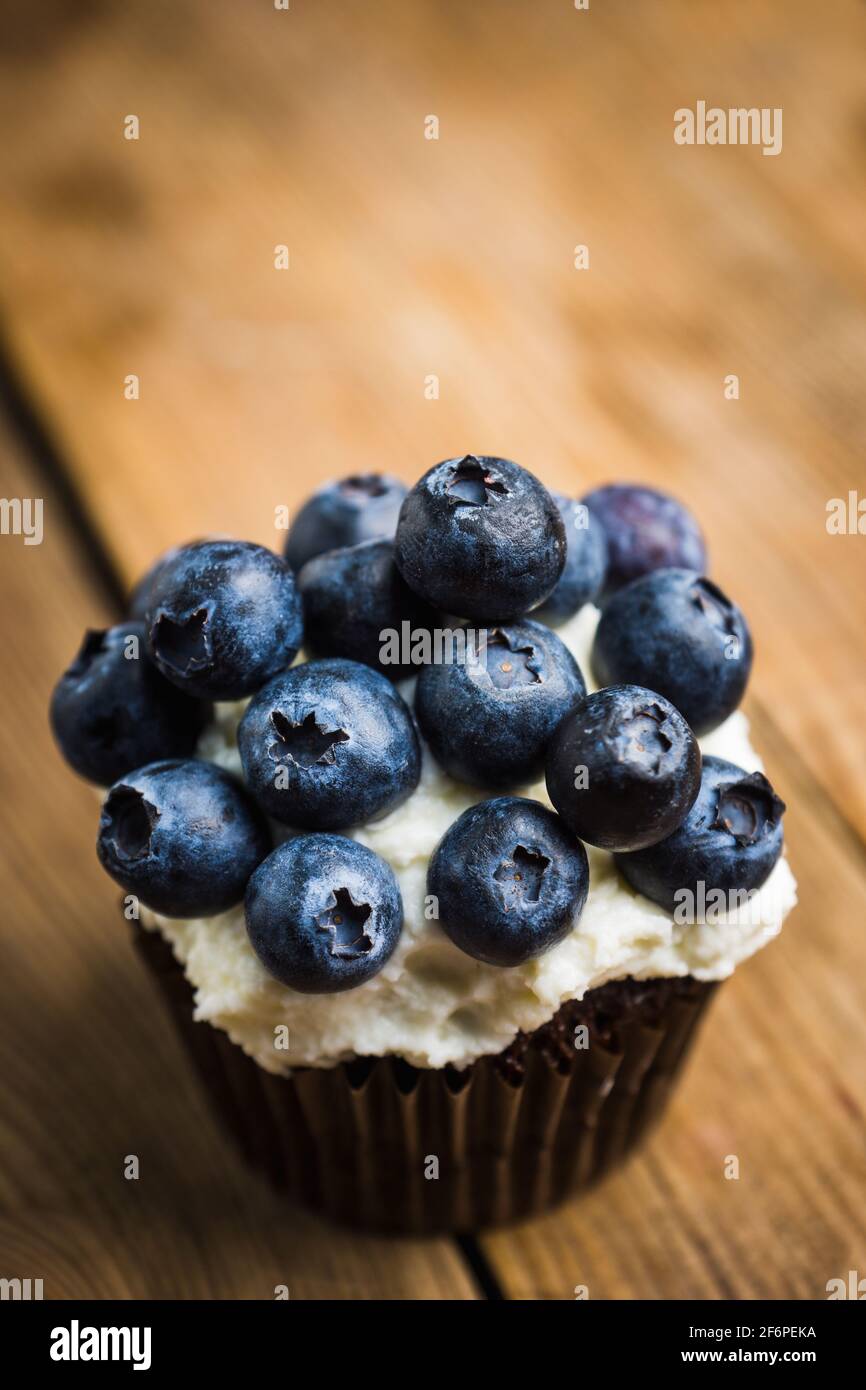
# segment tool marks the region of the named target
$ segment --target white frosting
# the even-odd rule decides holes
[[[754,901],[708,924],[676,925],[667,912],[629,888],[616,872],[611,856],[587,845],[591,873],[588,902],[569,936],[544,954],[516,968],[499,968],[476,961],[458,949],[424,913],[426,869],[432,851],[453,820],[485,794],[447,778],[425,748],[421,783],[409,800],[386,818],[349,833],[389,862],[397,875],[405,912],[403,932],[394,954],[377,977],[356,989],[333,995],[306,995],[285,988],[263,969],[248,942],[242,906],[207,920],[177,920],[142,911],[143,925],[159,928],[173,948],[195,990],[195,1017],[220,1027],[267,1071],[282,1072],[297,1066],[328,1066],[356,1055],[400,1055],[419,1067],[465,1066],[482,1055],[502,1051],[520,1030],[534,1030],[552,1017],[562,1003],[612,979],[686,976],[718,981],[775,936],[796,900],[796,884],[785,858],[781,859]],[[750,743],[746,718],[738,711],[702,742],[702,749],[755,772],[762,766]],[[234,733],[244,705],[219,705],[215,724],[204,733],[198,754],[241,773]],[[590,679],[589,653],[598,613],[588,606],[557,631]],[[543,783],[527,792],[549,806]],[[285,1037],[279,1026],[288,1027],[288,1049],[274,1045]],[[402,690],[411,699],[411,681]]]

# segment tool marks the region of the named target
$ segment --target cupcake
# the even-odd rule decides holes
[[[303,547],[289,533],[285,562],[264,548],[220,539],[172,551],[136,590],[136,617],[106,633],[91,633],[52,697],[52,725],[74,770],[105,788],[97,845],[102,864],[124,890],[124,913],[220,1121],[248,1159],[291,1197],[347,1223],[388,1231],[467,1231],[536,1213],[603,1177],[660,1116],[718,982],[778,933],[796,893],[783,851],[783,804],[764,775],[739,706],[752,662],[752,642],[743,613],[708,577],[701,530],[680,503],[645,488],[607,487],[579,501],[551,496],[535,477],[509,460],[470,456],[436,465],[393,507],[394,480],[334,483],[303,507]]]

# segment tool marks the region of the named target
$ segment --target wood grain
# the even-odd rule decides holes
[[[7,62],[0,112],[17,134],[0,155],[8,206],[0,230],[0,253],[9,270],[0,290],[16,356],[61,435],[116,561],[130,579],[167,543],[221,530],[273,542],[274,507],[293,503],[322,477],[382,465],[412,479],[438,458],[469,449],[507,453],[572,492],[609,477],[634,476],[666,485],[690,500],[709,533],[715,574],[748,608],[759,646],[755,688],[857,831],[866,834],[866,689],[860,656],[866,609],[862,538],[826,534],[826,501],[865,486],[862,369],[866,352],[862,63],[866,12],[855,3],[714,5],[608,3],[581,14],[559,0],[466,7],[457,0],[299,5],[286,12],[213,0],[133,4],[38,10]],[[782,106],[784,151],[771,159],[752,147],[675,147],[672,112],[702,95],[710,103]],[[573,269],[575,244],[590,246],[590,271]],[[141,120],[139,141],[122,138],[127,113]],[[724,377],[740,376],[740,400],[724,399]],[[290,270],[274,269],[274,246],[290,248]],[[140,376],[140,400],[123,398],[128,374]],[[439,116],[440,139],[424,139],[424,117]],[[439,377],[439,400],[424,399],[428,375]]]
[[[726,985],[671,1117],[643,1157],[588,1200],[530,1227],[485,1238],[484,1249],[511,1297],[567,1298],[584,1282],[594,1297],[820,1297],[827,1278],[864,1265],[864,843],[866,839],[866,537],[827,534],[826,501],[866,487],[864,178],[863,7],[847,0],[737,5],[609,2],[579,13],[561,0],[469,6],[450,0],[298,2],[286,13],[219,0],[66,7],[57,0],[31,12],[1,53],[0,114],[17,135],[0,153],[6,203],[0,223],[0,298],[11,353],[32,398],[56,433],[93,521],[127,581],[169,542],[222,530],[275,544],[274,507],[297,504],[324,477],[379,466],[412,479],[438,458],[469,449],[509,454],[572,493],[613,477],[638,477],[689,500],[708,531],[714,575],[748,611],[759,651],[749,702],[770,772],[791,807],[789,839],[803,902],[783,938]],[[93,913],[108,923],[112,910],[84,833],[86,797],[49,758],[51,787],[25,794],[31,762],[22,739],[1,776],[24,810],[10,832],[20,865],[10,919],[28,924],[12,946],[20,978],[16,1159],[0,1180],[6,1200],[61,1211],[70,1191],[111,1190],[113,1160],[94,1154],[74,1037],[105,1089],[106,1154],[129,1144],[122,1093],[153,1090],[143,1052],[176,1066],[173,1044],[146,1002],[112,924],[95,952]],[[238,1243],[239,1274],[208,1273],[180,1252],[170,1275],[128,1268],[137,1228],[127,1204],[97,1219],[127,1224],[102,1278],[162,1289],[176,1276],[248,1290],[274,1266],[264,1244],[275,1223],[235,1206],[247,1187],[221,1154],[216,1197],[203,1152],[215,1142],[193,1094],[163,1088],[164,1128],[148,1152],[176,1176],[192,1152],[208,1220],[193,1218],[192,1242]],[[16,708],[32,717],[83,601],[50,596],[82,593],[70,563],[42,580],[30,559],[31,580],[9,638],[35,672]],[[784,152],[774,159],[750,147],[678,148],[672,141],[673,111],[697,101],[784,108]],[[388,1256],[372,1245],[370,1286],[423,1293],[470,1287],[449,1246]],[[365,1255],[343,1256],[332,1284],[334,1252],[363,1248],[341,1236],[314,1239],[302,1222],[297,1238],[312,1295],[352,1296]],[[48,1048],[58,1061],[75,1159],[57,1166],[42,1115],[27,1108]],[[56,1248],[93,1249],[89,1225],[67,1209]],[[33,842],[59,815],[70,837],[47,868]],[[169,1239],[158,1196],[145,1218],[155,1252]],[[141,139],[121,138],[126,114],[140,116]],[[726,1153],[741,1158],[740,1180],[722,1178]],[[46,934],[43,888],[61,904]],[[589,245],[590,270],[572,268],[576,244]],[[212,1212],[243,1210],[212,1236]],[[127,374],[140,376],[140,400],[123,398]],[[439,115],[440,139],[424,140],[426,115]],[[740,399],[724,399],[727,374],[740,376]],[[290,270],[274,269],[276,245],[289,246]],[[439,377],[439,399],[424,397],[429,374]]]
[[[51,686],[74,652],[84,628],[110,620],[103,599],[83,578],[81,560],[55,496],[25,466],[1,426],[0,457],[5,495],[44,497],[44,541],[29,548],[16,535],[0,538],[0,646],[5,653],[3,695],[5,739],[0,772],[0,835],[4,848],[0,1046],[5,1063],[0,1081],[0,1269],[3,1277],[43,1278],[45,1297],[273,1298],[276,1284],[286,1284],[292,1299],[474,1298],[476,1285],[451,1241],[395,1241],[352,1236],[286,1207],[237,1161],[213,1123],[161,1006],[122,929],[116,888],[103,876],[93,852],[99,804],[94,789],[73,778],[53,747],[45,717]],[[123,1177],[128,1154],[139,1157],[139,1180]]]

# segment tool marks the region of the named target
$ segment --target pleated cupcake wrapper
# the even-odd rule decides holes
[[[219,1029],[193,1020],[193,992],[168,944],[159,934],[134,925],[136,945],[156,980],[218,1118],[249,1161],[290,1197],[343,1223],[391,1232],[469,1231],[537,1214],[610,1172],[662,1114],[674,1080],[716,986],[689,980],[687,989],[671,994],[668,981],[646,982],[644,1004],[603,1031],[589,1018],[589,1046],[565,1057],[528,1047],[517,1083],[505,1078],[496,1058],[482,1058],[465,1071],[417,1069],[390,1058],[298,1070],[286,1077],[265,1072]]]

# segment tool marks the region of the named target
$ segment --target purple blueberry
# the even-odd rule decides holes
[[[51,698],[50,717],[55,738],[68,764],[82,776],[101,785],[109,785],[130,770],[162,758],[191,756],[209,715],[209,706],[187,695],[166,680],[147,657],[143,622],[128,622],[106,630],[88,630],[73,663],[56,684]]]
[[[153,910],[171,917],[200,918],[222,912],[240,902],[250,875],[272,847],[267,823],[239,782],[215,764],[193,760],[172,760],[154,763],[127,774],[110,788],[102,809],[97,844],[99,860],[114,880]]]
[[[324,485],[300,509],[289,530],[284,551],[285,559],[296,572],[310,560],[326,551],[353,546],[364,541],[393,538],[401,505],[407,491],[405,484],[397,478],[384,474],[369,473],[353,475]]]
[[[409,586],[436,609],[488,624],[518,616],[541,604],[554,589],[565,564],[565,528],[553,498],[533,475],[508,459],[471,455],[438,463],[425,474],[407,496],[401,509],[395,541],[395,561]]]
[[[416,685],[415,710],[421,730],[439,764],[456,780],[495,790],[524,785],[541,776],[547,746],[557,725],[585,694],[585,684],[576,660],[554,632],[529,618],[473,633],[477,646],[469,645],[459,660],[426,666]]]
[[[395,809],[416,787],[420,776],[421,760],[419,741],[411,713],[389,680],[371,668],[352,661],[334,658],[303,663],[276,678],[252,699],[238,728],[238,742],[245,778],[257,802],[276,820],[295,827],[327,831],[357,825]]]
[[[280,558],[267,548],[244,541],[204,541],[183,548],[161,566],[150,587],[146,616],[148,649],[154,662],[169,680],[189,693],[216,700],[233,700],[252,693],[292,663],[303,637],[302,605],[292,572]]]
[[[651,691],[632,685],[613,685],[588,696],[560,723],[547,752],[546,779],[549,798],[570,830],[582,839],[607,850],[632,851],[651,845],[671,834],[686,816],[700,789],[701,756],[697,741],[687,723],[669,701]]]
[[[266,970],[287,987],[305,993],[332,993],[357,987],[379,972],[392,954],[400,937],[403,919],[402,899],[393,871],[379,856],[355,841],[333,834],[302,835],[282,844],[260,864],[248,883],[245,899],[246,928],[253,949]]]
[[[427,889],[437,907],[439,924],[458,948],[488,965],[517,966],[549,950],[573,930],[586,900],[589,884],[587,853],[554,813],[533,800],[516,797],[501,797],[469,807],[448,830],[432,856],[428,870]]]
[[[711,892],[737,896],[728,900],[733,908],[743,903],[743,895],[759,888],[769,876],[782,853],[784,804],[775,793],[769,781],[760,773],[749,774],[734,764],[708,755],[704,760],[699,795],[684,821],[670,836],[648,848],[616,857],[616,863],[629,885],[670,912],[700,904]]]
[[[649,487],[633,484],[612,484],[595,489],[584,497],[584,503],[601,524],[605,532],[608,546],[608,565],[603,597],[606,598],[636,578],[661,568],[684,568],[705,573],[707,557],[701,529],[692,514],[675,498]]]
[[[634,684],[656,691],[674,704],[699,737],[718,726],[740,704],[751,669],[753,649],[748,625],[742,612],[713,582],[690,570],[660,569],[628,585],[605,604],[596,633],[590,660],[599,685]]]

